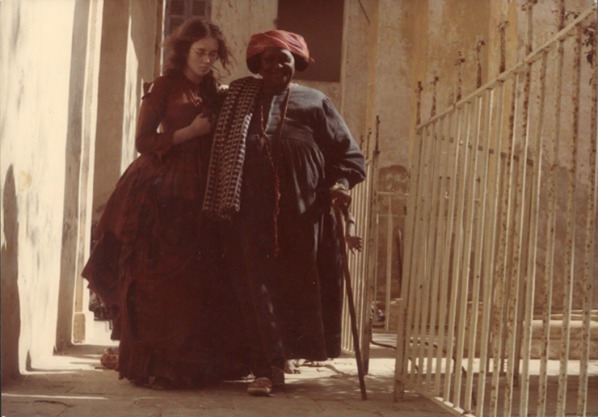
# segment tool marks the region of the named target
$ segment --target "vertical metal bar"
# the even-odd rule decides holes
[[[412,351],[413,353],[413,360],[416,364],[417,373],[416,383],[421,383],[421,379],[423,370],[423,362],[422,347],[425,342],[423,338],[425,331],[424,315],[427,308],[427,301],[426,296],[428,280],[428,267],[430,256],[428,249],[428,244],[427,227],[429,223],[427,216],[431,202],[430,198],[426,198],[430,193],[429,188],[431,180],[433,160],[433,148],[432,143],[434,125],[433,123],[425,127],[426,134],[424,148],[425,146],[424,181],[419,189],[421,202],[419,211],[418,234],[418,263],[417,278],[418,282],[416,300],[416,309],[414,329],[414,334],[416,337]]]
[[[543,153],[551,158],[547,162],[549,166],[547,170],[548,178],[545,182],[547,186],[547,203],[546,256],[546,264],[544,277],[545,296],[543,302],[541,352],[540,368],[538,392],[537,417],[542,417],[546,415],[546,408],[548,381],[548,364],[550,333],[550,324],[552,313],[552,306],[554,275],[554,263],[556,251],[557,206],[556,173],[558,154],[560,147],[560,136],[563,78],[564,44],[563,40],[559,40],[556,49],[556,59],[552,59],[555,64],[555,80],[552,84],[556,87],[551,96],[555,100],[553,116],[554,126],[551,130],[550,143],[545,142]]]
[[[455,360],[453,374],[460,372],[461,364],[456,361],[454,356],[455,350],[454,340],[455,338],[455,328],[457,324],[457,309],[460,302],[465,302],[459,297],[461,294],[460,287],[461,281],[460,279],[462,267],[463,242],[462,233],[455,234],[455,246],[456,252],[453,257],[454,261],[451,269],[450,284],[450,299],[448,327],[447,352],[451,352],[451,357]],[[464,151],[464,155],[461,174],[458,177],[461,184],[459,190],[456,194],[457,201],[456,202],[457,210],[455,214],[455,223],[462,229],[463,223],[466,189],[468,177],[470,144],[472,117],[471,100],[464,103],[464,109],[466,120],[464,137],[457,140],[463,141]],[[455,376],[451,378],[447,377],[446,381],[444,398],[453,398],[461,387],[455,386],[453,390],[454,395],[450,395],[451,391],[451,385]],[[446,374],[450,376],[450,362],[447,356],[447,367]]]
[[[358,319],[358,328],[363,346],[369,346],[370,337],[369,326],[369,312],[364,310],[363,304],[367,305],[371,287],[372,275],[368,269],[372,252],[375,251],[376,245],[372,244],[369,234],[369,230],[372,226],[372,218],[369,214],[370,206],[374,204],[370,196],[375,193],[376,174],[373,166],[377,158],[377,153],[366,161],[366,182],[358,185],[351,191],[353,199],[351,209],[354,215],[357,234],[361,236],[365,241],[363,253],[350,256],[349,260],[355,294],[357,302],[355,306]],[[353,352],[353,345],[351,333],[347,300],[343,299],[343,315],[341,321],[342,328],[341,339],[341,348],[347,352]],[[369,359],[369,349],[362,349],[362,359],[366,373]]]
[[[508,266],[510,211],[511,200],[510,195],[510,180],[512,176],[512,172],[513,137],[517,88],[517,83],[510,79],[508,86],[511,90],[509,100],[503,104],[510,107],[506,118],[507,130],[505,137],[507,141],[504,160],[505,168],[500,170],[501,174],[499,187],[501,200],[499,204],[500,208],[498,214],[500,218],[499,243],[497,250],[497,258],[495,274],[496,281],[495,300],[496,308],[492,317],[493,321],[493,372],[490,405],[492,416],[496,415],[497,411],[500,387],[500,381],[499,377],[502,370],[503,350],[503,336],[505,324],[504,320],[506,292],[508,284]],[[499,163],[503,163],[502,158]]]
[[[580,355],[580,369],[577,408],[577,415],[585,417],[587,410],[588,364],[589,360],[591,339],[591,323],[592,297],[593,291],[592,282],[598,273],[594,265],[594,260],[596,244],[596,227],[595,220],[598,214],[597,210],[598,198],[598,173],[597,169],[598,161],[597,144],[598,140],[597,123],[598,101],[598,90],[594,84],[590,97],[590,133],[588,139],[588,173],[587,180],[589,192],[585,221],[585,228],[586,238],[584,244],[583,274],[581,281],[582,290],[584,294],[582,308],[583,312],[582,325],[582,345]],[[597,77],[596,66],[596,60],[591,61],[590,79],[596,81]],[[591,55],[596,57],[596,37],[591,46]],[[596,30],[597,26],[595,14],[590,23]]]
[[[579,135],[579,102],[580,90],[581,42],[582,29],[581,25],[576,28],[575,41],[573,47],[573,53],[572,84],[573,88],[572,95],[572,109],[570,155],[570,160],[567,167],[568,176],[567,205],[566,217],[567,223],[565,256],[563,314],[562,324],[559,381],[559,386],[557,396],[557,416],[565,416],[567,384],[567,369],[570,345],[570,319],[572,304],[573,285],[575,270],[575,246],[576,226],[575,222],[576,206],[575,196],[576,192],[576,181],[577,143]]]
[[[500,83],[492,94],[497,96],[495,101],[491,99],[491,116],[495,114],[494,108],[496,108],[496,117],[490,117],[489,123],[490,139],[487,150],[489,162],[487,169],[486,185],[488,194],[484,200],[490,208],[484,227],[488,229],[489,237],[483,251],[483,308],[481,327],[482,331],[480,343],[481,350],[480,355],[480,370],[478,382],[476,415],[482,416],[485,402],[486,384],[489,362],[488,364],[491,331],[490,333],[493,301],[492,296],[494,284],[494,276],[496,245],[498,238],[498,218],[497,214],[499,209],[500,195],[499,191],[501,170],[501,156],[504,122],[504,83]]]
[[[414,197],[415,205],[413,209],[412,230],[411,242],[412,247],[410,275],[410,282],[409,295],[407,301],[409,308],[407,314],[408,320],[406,329],[409,331],[408,350],[411,365],[409,371],[411,382],[416,383],[418,378],[417,374],[418,370],[415,353],[419,337],[418,319],[420,306],[419,294],[420,276],[420,265],[426,253],[419,252],[416,254],[412,251],[416,248],[420,249],[422,245],[421,235],[423,203],[424,195],[422,192],[425,182],[428,126],[426,126],[420,133],[419,140],[420,150],[418,156],[418,173],[416,187],[414,191]]]
[[[529,366],[531,343],[533,305],[534,301],[533,297],[535,285],[535,261],[537,237],[533,223],[537,224],[538,214],[536,210],[537,202],[532,193],[535,192],[538,199],[540,192],[533,185],[529,195],[531,199],[530,206],[530,221],[532,225],[529,231],[529,237],[526,244],[527,256],[524,279],[526,295],[524,304],[520,310],[524,310],[522,319],[523,323],[522,328],[524,335],[523,352],[520,342],[516,343],[516,352],[523,357],[523,361],[521,392],[519,402],[521,415],[527,415],[529,380]],[[523,162],[525,168],[523,176],[523,184],[527,184],[527,163],[530,135],[530,114],[529,103],[531,87],[532,64],[530,61],[526,66],[526,74],[525,91],[526,99],[524,123],[526,123],[525,136],[525,148]],[[533,49],[533,8],[535,1],[528,3],[527,12],[527,54],[531,53]],[[544,91],[543,92],[546,68],[546,53],[543,53],[540,80],[540,111],[537,117],[539,122],[537,131],[538,133],[543,117]],[[538,155],[531,169],[536,169],[535,179],[539,177],[541,165],[541,154]],[[538,142],[539,132],[535,137],[534,150],[539,150]],[[522,203],[522,213],[526,210]],[[518,342],[522,338],[517,337]],[[524,217],[522,214],[522,223]]]
[[[434,277],[433,271],[436,264],[436,248],[439,243],[438,237],[436,233],[437,229],[437,212],[439,204],[438,199],[438,170],[440,162],[439,154],[440,138],[442,134],[442,128],[444,117],[437,120],[434,124],[433,139],[429,145],[432,153],[431,160],[431,170],[428,188],[432,188],[427,192],[428,198],[428,204],[426,211],[425,233],[428,258],[431,260],[429,267],[426,271],[425,281],[422,285],[423,288],[422,295],[427,301],[428,307],[423,310],[421,319],[422,325],[422,340],[418,347],[418,359],[427,377],[431,376],[431,367],[429,362],[424,360],[426,353],[434,344],[433,331],[429,323],[431,316],[430,312],[436,304],[433,295]]]
[[[440,154],[439,150],[442,125],[446,117],[442,117],[434,122],[430,147],[430,172],[426,191],[428,204],[426,208],[426,218],[424,230],[424,234],[426,237],[426,251],[429,261],[426,267],[426,274],[422,276],[425,280],[422,284],[422,297],[427,307],[421,313],[421,319],[422,339],[418,348],[418,360],[421,368],[426,371],[422,376],[431,376],[429,364],[426,353],[434,347],[434,330],[430,327],[431,311],[432,307],[436,302],[433,297],[431,288],[434,283],[433,271],[434,271],[438,241],[437,230],[437,215],[439,203],[438,188],[438,180],[439,162]],[[428,384],[428,389],[433,388]]]
[[[379,270],[378,261],[379,257],[380,235],[380,201],[379,203],[380,196],[378,192],[372,197],[376,202],[375,208],[372,214],[375,220],[374,232],[373,234],[372,241],[376,243],[374,243],[375,248],[371,258],[373,264],[371,268],[375,280],[374,285],[374,298],[377,302],[378,298],[378,288]],[[390,316],[386,314],[385,319],[385,327],[387,322],[390,322]]]
[[[386,241],[387,245],[386,256],[386,278],[385,285],[386,283],[385,306],[385,317],[390,318],[390,312],[392,281],[392,264],[393,256],[392,258],[393,240],[393,225],[392,202],[392,195],[387,195],[387,220]],[[390,320],[385,320],[385,330],[389,331]]]
[[[543,52],[541,59],[538,80],[539,85],[537,95],[539,104],[536,116],[536,125],[533,134],[533,142],[528,147],[532,149],[535,156],[532,169],[532,183],[530,193],[531,198],[530,205],[530,226],[528,242],[528,251],[526,265],[526,282],[525,307],[523,333],[523,342],[521,351],[522,357],[522,379],[520,399],[520,415],[527,415],[528,409],[530,378],[529,372],[534,304],[534,300],[536,277],[536,263],[538,243],[538,226],[540,215],[540,181],[542,173],[542,149],[540,141],[543,131],[546,75],[547,61],[547,53]],[[533,133],[528,133],[528,137]]]
[[[358,288],[363,292],[363,296],[356,299],[360,301],[357,307],[359,308],[358,319],[359,337],[361,341],[361,351],[363,367],[364,372],[367,373],[369,368],[369,348],[372,334],[371,321],[368,308],[371,302],[374,286],[373,282],[375,278],[369,272],[369,263],[371,263],[371,258],[372,246],[370,236],[373,216],[370,215],[371,208],[375,203],[372,197],[376,192],[376,187],[377,183],[376,176],[376,166],[378,153],[376,150],[374,154],[367,162],[367,182],[356,187],[354,192],[357,198],[352,204],[351,210],[355,213],[355,223],[357,235],[361,236],[366,243],[363,252],[357,254],[353,254],[350,258],[352,275],[359,284]],[[344,329],[350,328],[345,325]]]
[[[452,142],[452,148],[453,152],[447,152],[447,171],[446,188],[447,212],[445,216],[446,227],[446,231],[442,253],[442,262],[440,278],[441,282],[439,306],[438,334],[437,334],[436,377],[434,393],[441,396],[441,390],[440,385],[443,374],[442,369],[442,364],[443,358],[448,364],[451,358],[445,355],[445,336],[447,321],[447,316],[446,312],[449,294],[450,264],[452,256],[452,244],[454,231],[456,204],[457,181],[460,163],[460,157],[462,149],[460,145],[460,136],[463,123],[463,113],[462,109],[458,109],[451,114],[451,118],[457,120],[451,123],[449,133],[449,143]]]
[[[517,128],[522,118],[522,130],[525,131],[527,101],[525,87],[527,83],[528,71],[526,70],[524,74],[518,73],[517,78],[516,89],[523,84],[524,88],[522,101],[518,100],[515,109],[515,117],[513,127],[514,133],[511,147],[509,180],[510,186],[515,185],[510,191],[508,216],[513,218],[509,221],[511,232],[510,241],[514,243],[511,250],[511,256],[507,258],[512,263],[508,274],[511,281],[509,288],[509,295],[507,301],[507,328],[505,350],[505,356],[507,360],[507,372],[504,403],[504,412],[506,417],[512,414],[513,389],[518,379],[519,352],[517,351],[518,327],[518,314],[521,286],[520,266],[522,234],[523,190],[524,192],[526,162],[525,157],[518,152],[526,145],[515,143],[518,136]],[[525,77],[523,83],[518,82],[521,77]]]
[[[476,250],[473,265],[473,286],[471,296],[471,302],[472,308],[468,325],[470,329],[467,349],[468,353],[467,376],[465,392],[466,401],[464,408],[469,410],[474,408],[472,402],[474,375],[474,360],[477,355],[476,346],[480,346],[481,354],[481,340],[477,336],[479,311],[485,300],[480,303],[480,289],[483,284],[482,269],[484,249],[484,239],[486,231],[487,191],[488,163],[488,157],[491,145],[490,139],[491,135],[491,122],[493,115],[493,103],[494,95],[492,90],[488,90],[483,93],[482,102],[483,118],[481,116],[479,138],[485,138],[486,142],[478,146],[478,150],[480,159],[478,163],[481,171],[479,181],[479,191],[475,197],[475,209],[476,215],[474,219],[475,229],[475,242],[473,246]],[[486,364],[480,364],[478,373],[481,373]]]
[[[363,261],[361,266],[364,276],[363,283],[360,287],[359,310],[359,335],[361,342],[361,348],[363,367],[363,371],[367,374],[369,371],[370,347],[373,335],[373,331],[371,311],[372,302],[375,296],[376,286],[376,277],[369,273],[372,271],[371,263],[377,264],[377,259],[368,254],[371,248],[363,248],[368,250],[367,257],[362,257]],[[364,197],[360,208],[364,215],[363,224],[357,226],[365,242],[372,242],[370,237],[373,226],[375,227],[372,220],[375,216],[372,216],[373,209],[378,206],[377,197],[379,180],[378,161],[380,153],[379,142],[379,132],[380,118],[376,114],[375,140],[374,147],[370,160],[368,177],[369,181],[369,186],[364,189]],[[377,242],[375,243],[377,254]]]
[[[522,340],[526,337],[525,332],[524,320],[526,310],[531,313],[533,305],[533,298],[530,304],[525,304],[525,294],[531,292],[533,296],[534,282],[533,278],[526,274],[526,262],[530,251],[529,226],[528,219],[531,194],[528,188],[528,175],[530,141],[531,117],[530,100],[532,84],[532,71],[533,61],[528,60],[524,66],[524,74],[522,112],[521,122],[522,148],[520,167],[521,173],[518,177],[518,188],[517,192],[519,205],[516,215],[518,217],[516,229],[518,234],[517,245],[514,262],[515,270],[513,274],[518,284],[517,304],[514,312],[516,315],[515,322],[517,326],[514,333],[513,353],[514,375],[516,384],[520,384],[521,379],[525,379],[529,376],[520,369],[522,350]],[[536,0],[529,0],[526,6],[527,14],[527,29],[526,54],[530,54],[533,49],[533,13]],[[527,415],[527,402],[523,402],[519,397],[520,409],[525,409]],[[531,316],[530,318],[530,332],[531,330]]]
[[[427,363],[426,367],[427,371],[427,379],[430,383],[433,379],[434,365],[434,355],[440,347],[437,344],[437,327],[439,320],[438,315],[444,315],[443,311],[439,310],[439,285],[442,280],[441,276],[442,256],[446,240],[445,232],[447,223],[445,214],[446,206],[445,186],[447,173],[446,161],[444,156],[450,148],[450,137],[452,117],[450,115],[440,120],[439,131],[439,138],[436,147],[436,160],[435,165],[439,168],[434,176],[436,189],[433,191],[436,203],[436,212],[431,225],[431,230],[436,232],[434,243],[433,268],[431,272],[432,286],[431,293],[430,320],[428,332],[428,344]],[[434,387],[431,383],[429,386],[430,392],[436,392]]]
[[[450,267],[453,256],[453,248],[457,208],[458,183],[462,156],[461,136],[464,128],[466,117],[464,105],[455,110],[457,119],[455,126],[454,138],[452,138],[454,151],[451,155],[450,166],[452,163],[452,171],[447,182],[450,190],[448,193],[448,200],[449,207],[447,219],[448,225],[443,253],[442,268],[442,280],[440,304],[440,311],[445,313],[440,318],[439,323],[438,344],[439,348],[437,354],[436,372],[437,376],[435,385],[437,394],[442,395],[440,391],[440,380],[444,375],[444,382],[448,381],[451,373],[451,358],[448,352],[453,350],[449,347],[453,340],[445,341],[447,338],[446,334],[449,325],[447,312],[449,300],[451,284],[451,280]],[[444,358],[444,372],[441,370]]]
[[[370,170],[369,172],[370,184],[366,202],[364,204],[364,212],[367,213],[367,227],[364,231],[364,242],[369,243],[369,246],[365,266],[366,274],[371,277],[372,283],[372,297],[377,298],[377,292],[378,238],[378,209],[379,205],[378,198],[378,165],[379,151],[377,145],[370,160]],[[365,366],[369,367],[369,361],[367,361]]]
[[[417,134],[415,138],[416,142],[417,152],[414,156],[413,167],[411,171],[414,174],[409,186],[409,207],[407,213],[408,218],[407,221],[406,246],[407,252],[405,255],[404,276],[406,280],[407,287],[404,308],[401,312],[401,318],[398,331],[399,337],[403,336],[403,340],[398,340],[397,353],[401,355],[401,369],[406,380],[411,379],[411,371],[413,367],[413,361],[411,361],[411,366],[409,366],[409,361],[411,353],[411,338],[412,332],[415,301],[415,289],[417,285],[417,278],[415,273],[417,258],[412,254],[417,244],[416,237],[417,228],[418,192],[422,178],[421,169],[424,144],[423,137],[424,133],[422,128]]]
[[[416,279],[413,272],[412,261],[413,250],[415,246],[416,216],[418,193],[418,189],[421,179],[421,174],[420,163],[423,150],[422,135],[421,129],[416,131],[414,139],[415,156],[411,168],[412,177],[409,187],[408,210],[407,210],[405,247],[406,251],[404,258],[405,262],[403,266],[404,290],[402,297],[405,301],[399,312],[399,319],[397,333],[397,350],[395,376],[396,386],[395,393],[395,397],[401,397],[403,389],[410,380],[410,370],[409,366],[410,344],[413,311],[414,305],[414,289],[416,285]]]
[[[478,183],[478,162],[483,100],[484,95],[479,95],[474,100],[472,133],[468,145],[471,149],[467,163],[468,167],[466,177],[466,191],[464,197],[464,212],[465,216],[463,226],[464,230],[463,239],[462,268],[458,278],[462,281],[459,288],[460,296],[459,313],[458,311],[459,321],[456,347],[455,362],[459,367],[463,367],[464,350],[467,327],[469,323],[467,311],[469,300],[469,295],[471,268],[471,259],[473,247],[473,237]],[[455,372],[455,404],[461,405],[462,380],[463,372]],[[471,398],[466,398],[463,408],[467,410],[471,409]],[[467,374],[473,373],[473,369],[466,369]],[[472,307],[477,309],[477,305]]]
[[[530,279],[523,274],[523,261],[526,249],[524,240],[526,233],[526,217],[527,183],[529,139],[529,102],[531,83],[531,63],[527,62],[524,67],[520,111],[520,117],[521,125],[519,135],[521,139],[517,146],[517,152],[513,154],[513,158],[518,158],[518,164],[515,195],[514,200],[513,215],[514,219],[513,224],[513,268],[511,274],[513,281],[511,288],[508,321],[510,325],[507,337],[506,353],[508,358],[507,383],[507,391],[505,397],[505,412],[510,414],[514,406],[513,401],[514,387],[518,385],[520,380],[519,369],[521,350],[521,334],[523,329],[521,318],[525,307],[523,303],[523,294],[525,287],[531,286]],[[530,5],[528,9],[528,17],[531,21],[532,9]]]
[[[418,382],[418,370],[417,357],[415,354],[419,340],[419,313],[421,310],[420,301],[420,294],[421,268],[422,258],[425,258],[425,252],[421,250],[423,243],[421,230],[423,223],[422,215],[424,203],[424,197],[423,188],[425,183],[427,163],[427,139],[429,126],[422,128],[422,134],[420,138],[421,143],[421,147],[419,163],[419,170],[421,170],[417,187],[416,205],[413,222],[413,249],[417,248],[417,252],[412,254],[412,268],[411,266],[412,284],[408,301],[409,305],[409,311],[408,315],[410,319],[410,344],[409,348],[411,365],[410,373],[414,383]]]

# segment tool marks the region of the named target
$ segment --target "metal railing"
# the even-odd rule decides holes
[[[376,193],[378,152],[376,143],[375,149],[366,161],[366,180],[362,183],[357,185],[352,191],[352,201],[350,209],[355,219],[356,235],[361,237],[364,243],[362,252],[348,253],[349,270],[351,271],[351,277],[357,320],[357,325],[360,348],[365,370],[367,373],[369,354],[369,347],[371,339],[371,331],[370,308],[372,300],[373,289],[371,280],[367,278],[373,276],[372,271],[375,266],[371,256],[373,248],[372,219],[373,205],[375,201],[373,197]],[[343,309],[342,327],[343,331],[341,341],[343,351],[353,353],[353,336],[351,332],[350,318],[345,297]],[[365,155],[369,154],[369,149],[362,149]]]
[[[530,54],[522,62],[464,98],[448,110],[417,126],[405,234],[405,249],[397,352],[395,396],[400,397],[406,388],[425,395],[456,415],[484,416],[587,415],[588,394],[590,362],[598,356],[597,318],[592,309],[592,288],[596,279],[597,132],[596,127],[596,5]]]

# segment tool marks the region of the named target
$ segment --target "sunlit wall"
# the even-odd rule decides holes
[[[21,369],[37,366],[35,358],[41,360],[52,355],[55,341],[63,221],[66,137],[68,118],[69,84],[75,0],[48,1],[44,0],[3,0],[0,4],[0,108],[0,168],[2,191],[2,380],[17,371],[15,360],[18,352],[18,364]]]

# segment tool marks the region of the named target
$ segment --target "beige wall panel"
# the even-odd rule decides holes
[[[66,168],[70,156],[66,145],[69,117],[69,100],[73,21],[75,0],[52,2],[41,0],[33,0],[25,2],[13,1],[2,2],[0,42],[0,90],[2,94],[0,109],[0,167],[2,191],[2,382],[20,369],[38,366],[52,357],[55,342],[61,261]]]

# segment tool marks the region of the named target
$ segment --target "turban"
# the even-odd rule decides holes
[[[247,49],[246,56],[247,61],[263,52],[266,48],[273,47],[281,48],[289,50],[295,57],[300,59],[296,63],[296,69],[300,71],[304,70],[310,62],[315,61],[310,57],[307,44],[301,35],[282,30],[271,30],[263,33],[258,33],[251,36]],[[249,64],[251,72],[257,72],[258,68],[252,68]]]

